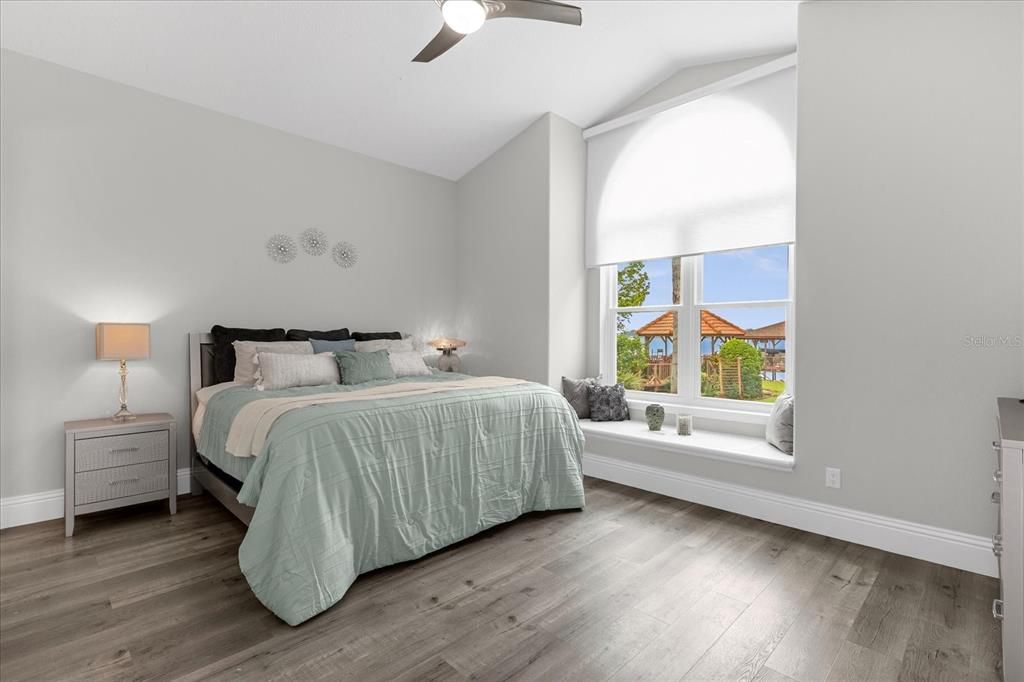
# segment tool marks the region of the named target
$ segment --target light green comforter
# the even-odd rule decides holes
[[[360,573],[419,557],[533,510],[583,508],[582,463],[583,436],[573,410],[555,390],[533,383],[496,388],[464,390],[421,396],[324,404],[291,411],[276,421],[263,448],[245,478],[238,500],[256,509],[238,555],[242,571],[259,600],[287,623],[295,626],[338,602]],[[233,416],[251,400],[354,388],[322,386],[260,393],[243,387],[226,390],[210,398],[200,440],[200,451],[222,445]],[[437,374],[408,380],[447,381],[464,375]]]

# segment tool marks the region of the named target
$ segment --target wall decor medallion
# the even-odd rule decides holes
[[[299,241],[304,252],[312,256],[319,256],[325,254],[328,248],[328,240],[326,235],[322,230],[315,228],[309,228],[300,233]]]
[[[332,250],[332,257],[336,264],[345,268],[349,268],[355,265],[358,259],[358,253],[354,245],[348,242],[343,241],[336,243]]]
[[[295,259],[297,250],[295,241],[288,235],[278,233],[271,236],[266,243],[266,249],[269,256],[272,260],[278,263],[288,263]]]

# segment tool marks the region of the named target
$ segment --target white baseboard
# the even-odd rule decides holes
[[[586,475],[815,533],[993,577],[997,575],[998,568],[996,559],[992,552],[991,538],[901,520],[719,481],[689,475],[600,455],[585,453],[582,461]]]
[[[64,492],[62,488],[27,495],[15,496],[0,499],[0,529],[40,522],[64,517]],[[177,470],[177,490],[179,495],[188,494],[190,487],[190,469],[186,467]]]
[[[586,475],[807,531],[989,576],[997,576],[997,564],[988,538],[892,518],[643,465],[606,456],[584,453],[584,470]],[[0,499],[0,529],[63,517],[63,488],[50,491]],[[188,467],[177,470],[178,494],[187,494],[190,488],[190,471]]]

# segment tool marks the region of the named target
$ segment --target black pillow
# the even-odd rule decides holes
[[[348,328],[341,328],[341,329],[326,331],[313,331],[297,329],[288,330],[286,340],[291,341],[307,341],[311,339],[334,341],[340,341],[347,340],[351,338]]]
[[[263,329],[230,328],[215,324],[211,329],[211,334],[213,338],[213,363],[214,379],[216,383],[230,381],[234,379],[236,357],[232,343],[237,340],[248,341],[278,342],[287,340],[284,328]]]
[[[353,338],[357,341],[388,340],[400,340],[403,338],[400,332],[394,331],[396,332],[353,332]]]

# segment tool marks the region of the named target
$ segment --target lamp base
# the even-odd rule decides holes
[[[125,406],[122,405],[121,409],[110,418],[116,422],[126,422],[131,421],[136,419],[136,415],[128,410]]]
[[[438,359],[438,368],[443,371],[448,372],[458,372],[460,368],[460,360],[452,348],[442,349],[442,354]]]

